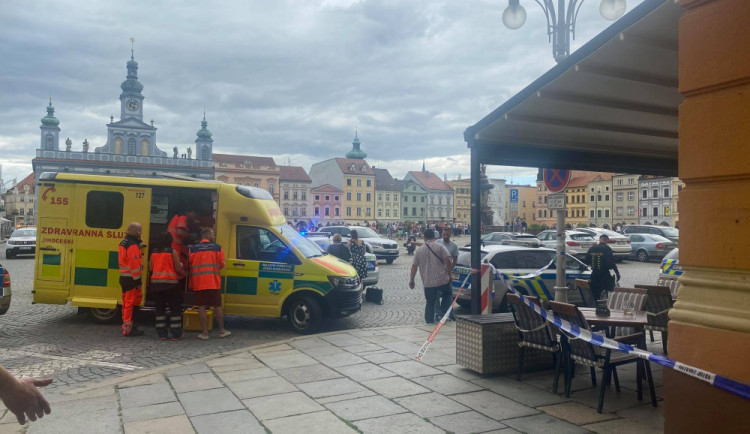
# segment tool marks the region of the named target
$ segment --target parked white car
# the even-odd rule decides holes
[[[628,257],[633,251],[630,238],[617,232],[606,229],[598,228],[578,228],[577,231],[588,233],[598,242],[599,237],[606,234],[609,238],[608,246],[612,249],[616,260],[620,261]]]
[[[15,230],[11,235],[6,242],[6,259],[12,259],[19,255],[35,255],[37,230],[35,227],[28,227],[26,228],[20,228]]]
[[[576,230],[565,230],[565,252],[579,259],[583,259],[590,248],[597,243],[597,240],[593,238],[590,234]],[[556,230],[546,230],[537,235],[543,246],[553,249],[556,249]]]

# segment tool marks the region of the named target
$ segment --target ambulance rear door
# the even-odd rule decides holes
[[[118,245],[126,234],[127,227],[132,222],[140,223],[143,229],[141,240],[149,240],[149,224],[151,205],[151,188],[142,186],[95,184],[78,184],[76,194],[76,219],[74,244],[72,261],[73,289],[71,301],[73,305],[98,308],[114,309],[121,300],[121,291],[119,280]],[[146,248],[142,249],[144,269],[142,276],[145,292],[148,273]]]

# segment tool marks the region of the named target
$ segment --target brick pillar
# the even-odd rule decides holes
[[[669,356],[679,361],[750,384],[750,242],[750,118],[750,0],[679,0],[685,11],[679,29],[679,72],[680,92],[686,97],[680,108],[679,145],[679,175],[686,185],[680,196],[680,262],[685,268],[678,300],[670,314],[669,337]],[[665,431],[671,433],[700,432],[747,432],[750,402],[681,374],[665,369]]]

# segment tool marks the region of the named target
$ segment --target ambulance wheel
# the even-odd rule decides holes
[[[119,307],[116,309],[94,308],[89,308],[87,312],[90,318],[96,322],[102,324],[111,324],[116,323],[121,321],[121,316],[120,312]]]
[[[636,257],[638,261],[642,262],[646,262],[648,259],[648,255],[646,251],[642,249],[636,253]]]
[[[322,310],[318,302],[313,298],[309,296],[301,296],[291,302],[288,309],[287,314],[290,324],[296,332],[303,334],[310,334],[316,332],[320,327],[322,320]]]

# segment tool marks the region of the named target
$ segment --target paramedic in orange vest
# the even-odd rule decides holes
[[[172,342],[182,340],[182,302],[183,288],[178,285],[179,277],[185,275],[178,253],[171,248],[173,237],[167,232],[163,232],[160,237],[156,248],[152,250],[150,262],[151,274],[149,289],[154,299],[156,315],[155,322],[157,334],[161,340],[167,340],[170,333]],[[169,319],[166,315],[167,305],[169,309]]]
[[[189,210],[183,213],[181,212],[176,213],[170,221],[167,230],[173,238],[171,248],[177,252],[184,269],[186,269],[188,264],[188,250],[187,246],[192,243],[190,228],[191,225],[196,218],[196,211]],[[183,288],[185,275],[183,273],[180,277]]]
[[[221,284],[220,270],[225,267],[225,257],[222,247],[214,242],[214,234],[212,228],[205,228],[201,231],[202,239],[199,243],[194,244],[189,247],[189,274],[191,282],[191,286],[195,293],[195,303],[199,308],[199,316],[203,332],[196,337],[205,340],[209,339],[206,310],[206,306],[214,307],[216,318],[219,328],[219,337],[223,338],[228,336],[232,333],[224,329],[223,313],[221,305],[221,296],[220,292]]]
[[[122,291],[122,315],[123,323],[122,330],[123,336],[128,337],[142,336],[145,333],[134,326],[133,317],[135,306],[141,305],[142,297],[141,287],[142,259],[140,247],[141,241],[142,227],[140,223],[133,222],[128,225],[126,237],[120,242],[118,250],[118,257],[120,276],[119,281]]]

